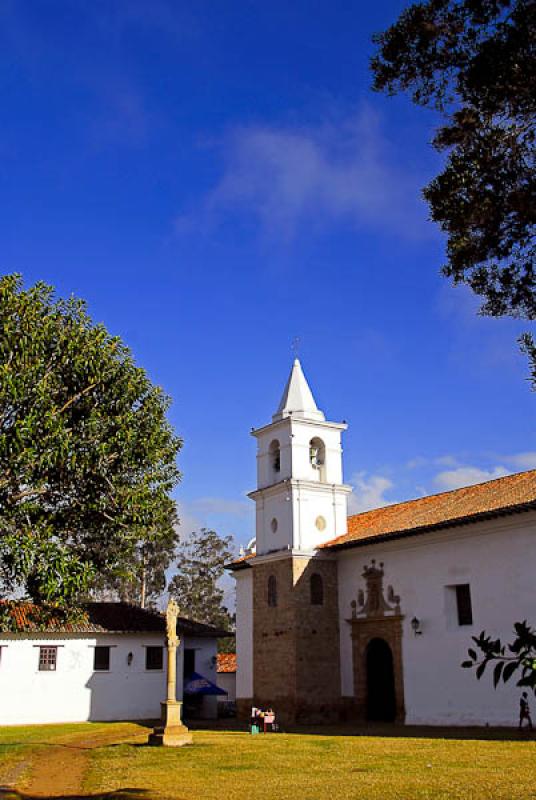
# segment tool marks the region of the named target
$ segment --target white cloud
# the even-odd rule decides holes
[[[511,471],[502,466],[496,466],[489,469],[483,469],[473,466],[462,466],[455,469],[442,471],[435,476],[434,483],[443,490],[450,490],[487,481],[507,475]]]
[[[536,452],[532,451],[530,451],[507,456],[503,456],[504,460],[521,470],[525,470],[536,469]]]
[[[446,455],[435,457],[428,457],[418,456],[413,458],[406,462],[405,467],[411,470],[429,466],[429,465],[454,467],[459,465],[459,460],[452,455],[446,454]]]
[[[253,503],[243,500],[237,500],[220,497],[202,497],[194,500],[191,504],[195,512],[203,515],[210,514],[223,514],[244,517],[252,515],[254,510]]]
[[[224,148],[225,170],[220,181],[207,198],[205,210],[209,215],[238,210],[251,214],[259,221],[264,231],[278,238],[290,239],[301,226],[320,228],[327,223],[346,221],[356,227],[372,227],[412,238],[430,235],[432,227],[426,224],[426,209],[419,190],[425,179],[402,168],[400,154],[391,152],[391,146],[381,132],[378,115],[368,107],[363,107],[359,113],[336,125],[328,124],[315,127],[279,127],[259,125],[235,129],[227,139]],[[191,229],[191,217],[181,217],[176,224],[178,232]]]
[[[191,533],[200,529],[203,525],[202,521],[192,512],[190,507],[183,502],[177,502],[177,509],[179,520],[179,524],[178,526],[181,540],[187,539]]]
[[[350,514],[353,514],[387,505],[396,501],[387,499],[384,494],[395,485],[389,478],[379,475],[373,475],[367,476],[366,472],[362,471],[354,474],[351,480],[354,490],[348,499],[348,510]]]
[[[451,455],[444,455],[434,459],[434,463],[440,466],[447,466],[454,467],[458,466],[459,462],[457,458]]]

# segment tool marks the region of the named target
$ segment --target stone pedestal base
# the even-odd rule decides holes
[[[154,729],[153,733],[149,735],[148,744],[156,746],[165,746],[178,747],[190,744],[192,743],[192,735],[187,728],[182,722],[182,717],[181,713],[182,703],[178,701],[166,701],[161,704],[161,713],[162,725]]]

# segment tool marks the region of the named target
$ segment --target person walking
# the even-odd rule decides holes
[[[528,729],[532,731],[533,727],[528,700],[528,695],[526,691],[524,691],[520,699],[519,727],[519,730],[521,730],[523,725],[523,720],[527,719],[528,725]]]

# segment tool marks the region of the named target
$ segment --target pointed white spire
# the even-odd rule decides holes
[[[318,421],[324,421],[326,416],[318,409],[309,386],[302,370],[299,359],[295,358],[294,362],[277,411],[272,418],[273,422],[279,421],[285,417],[290,416]]]

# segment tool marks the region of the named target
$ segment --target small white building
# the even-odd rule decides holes
[[[17,632],[0,633],[0,725],[148,719],[160,718],[160,702],[166,697],[165,646],[165,618],[159,613],[123,603],[89,603],[85,605],[86,620],[76,624],[65,624],[53,618],[44,623],[39,617],[39,608],[28,603],[11,604],[11,613]],[[228,632],[178,617],[177,630],[181,640],[177,653],[177,699],[182,700],[184,662],[212,682],[216,682],[217,639]],[[197,709],[202,717],[217,717],[216,697],[204,697]]]
[[[227,694],[219,698],[219,703],[225,707],[236,702],[236,682],[237,662],[236,653],[218,653],[217,660],[217,686]]]

